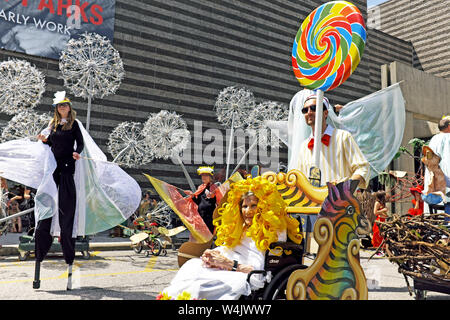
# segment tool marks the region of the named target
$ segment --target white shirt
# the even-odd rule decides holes
[[[370,170],[369,163],[360,150],[352,135],[347,131],[333,128],[332,126],[328,125],[324,133],[330,135],[330,142],[328,146],[322,143],[320,154],[321,186],[323,186],[328,182],[334,181],[339,182],[347,180],[354,174],[358,174],[364,178],[365,183],[360,183],[359,188],[366,188],[370,179]],[[301,145],[297,169],[301,171],[307,177],[309,177],[310,168],[314,165],[313,150],[308,149],[308,144],[313,136],[311,135],[309,139],[305,140]]]

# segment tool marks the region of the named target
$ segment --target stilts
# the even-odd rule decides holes
[[[68,267],[68,277],[67,290],[72,290],[72,265],[71,263]]]
[[[35,277],[33,283],[33,289],[39,289],[40,287],[40,262],[38,261],[36,261],[35,266]]]

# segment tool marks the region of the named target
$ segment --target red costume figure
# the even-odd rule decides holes
[[[199,167],[197,171],[200,176],[202,180],[202,184],[198,187],[196,191],[190,195],[194,203],[198,204],[198,212],[204,221],[211,233],[214,233],[213,218],[213,213],[216,207],[217,203],[216,195],[215,194],[217,187],[213,182],[213,167],[208,167]]]
[[[377,199],[374,206],[374,213],[376,217],[376,221],[384,222],[387,217],[388,217],[387,213],[388,209],[386,207],[386,194],[384,191],[380,191],[376,193],[375,194],[375,195]],[[372,245],[377,248],[380,246],[383,240],[380,233],[379,227],[376,222],[375,222],[373,226],[373,230]],[[383,251],[379,254],[383,255]]]
[[[422,215],[424,210],[424,202],[422,199],[421,194],[422,196],[423,187],[420,185],[416,186],[418,187],[410,188],[410,191],[414,197],[415,198],[410,201],[412,201],[413,207],[408,210],[408,214],[414,216]]]

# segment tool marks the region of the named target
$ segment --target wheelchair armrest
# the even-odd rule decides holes
[[[252,275],[257,274],[263,274],[265,276],[267,275],[267,271],[263,270],[253,270],[248,274],[247,278],[247,282],[250,282],[250,279]]]

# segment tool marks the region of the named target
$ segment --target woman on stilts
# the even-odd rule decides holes
[[[68,281],[67,290],[72,290],[71,278],[72,274],[72,266],[75,255],[75,238],[73,234],[73,230],[77,196],[74,179],[75,167],[75,162],[81,158],[80,154],[84,147],[83,137],[76,119],[76,112],[73,110],[71,101],[65,96],[65,92],[58,92],[55,96],[53,105],[55,109],[53,118],[50,123],[49,128],[50,133],[47,137],[41,134],[37,138],[50,147],[56,161],[57,166],[53,174],[53,178],[58,190],[58,217],[60,229],[60,241],[65,261],[68,265]],[[38,221],[35,233],[35,252],[36,256],[35,279],[33,283],[33,288],[38,289],[40,285],[39,275],[40,271],[40,264],[47,254],[53,242],[53,238],[51,232],[52,221],[53,217]]]

